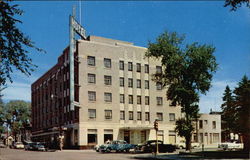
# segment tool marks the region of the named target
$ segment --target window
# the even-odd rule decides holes
[[[96,92],[94,91],[88,91],[88,100],[91,101],[96,101]]]
[[[124,70],[124,61],[119,61],[119,68],[120,70]]]
[[[145,89],[149,89],[149,81],[147,80],[145,80]]]
[[[171,121],[175,121],[175,113],[169,113],[169,120]]]
[[[133,120],[133,111],[129,111],[129,120]]]
[[[137,72],[141,72],[141,65],[142,64],[138,63],[136,65],[136,70]]]
[[[104,67],[107,68],[111,68],[111,59],[105,58],[104,59]]]
[[[111,85],[112,83],[112,77],[110,76],[104,75],[104,84],[107,85]]]
[[[125,112],[124,111],[120,111],[120,120],[125,120]]]
[[[95,66],[95,57],[92,56],[88,56],[87,58],[87,62],[89,66]]]
[[[145,64],[145,73],[149,73],[149,65],[147,64]]]
[[[145,105],[149,105],[150,103],[149,96],[145,96]]]
[[[89,120],[90,119],[95,119],[96,117],[96,109],[88,109]]]
[[[157,82],[156,85],[156,89],[158,90],[162,90],[162,83],[161,82]]]
[[[156,74],[161,74],[162,72],[162,67],[160,66],[156,66]]]
[[[163,121],[163,113],[157,112],[157,117],[158,121]]]
[[[133,104],[133,95],[129,95],[129,104]]]
[[[216,129],[216,121],[212,121],[213,130],[214,129]]]
[[[128,62],[128,71],[133,71],[133,66],[132,62]]]
[[[137,112],[137,120],[141,120],[141,112]]]
[[[202,129],[203,127],[203,121],[201,120],[199,120],[199,128]]]
[[[112,93],[109,93],[105,92],[104,95],[104,101],[107,102],[112,102]]]
[[[125,99],[124,94],[120,94],[120,103],[125,103]]]
[[[137,78],[137,88],[141,88],[141,80],[138,80]]]
[[[128,80],[128,87],[133,88],[133,80],[134,79],[130,78]]]
[[[124,78],[122,77],[120,77],[120,87],[124,87]]]
[[[88,74],[88,83],[96,83],[96,78],[95,74]]]
[[[145,112],[145,121],[149,121],[150,119],[150,117],[149,112]]]
[[[156,97],[157,101],[157,105],[163,105],[163,102],[162,97]]]
[[[105,119],[112,119],[112,110],[105,110]]]
[[[141,96],[137,96],[137,104],[141,104]]]

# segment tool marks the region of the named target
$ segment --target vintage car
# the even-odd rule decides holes
[[[243,149],[243,143],[233,142],[225,142],[220,144],[219,143],[218,148],[222,148],[224,150],[230,150]]]
[[[149,153],[156,152],[156,147],[157,141],[155,140],[148,140],[141,144],[138,144],[135,149],[135,152]],[[163,141],[159,140],[158,141],[158,152],[174,152],[176,150],[176,146],[171,144],[163,144]]]
[[[122,140],[117,140],[110,142],[110,144],[104,144],[100,146],[99,147],[99,152],[113,152],[111,151],[120,152],[129,152],[129,151],[134,149],[136,145],[130,144],[129,145],[126,141]]]
[[[181,142],[177,144],[177,148],[182,149],[186,148],[186,144],[185,141],[179,141]],[[200,143],[195,142],[191,142],[191,148],[196,148],[200,147]]]
[[[21,142],[16,142],[15,141],[14,146],[13,148],[18,149],[24,149],[24,144]]]

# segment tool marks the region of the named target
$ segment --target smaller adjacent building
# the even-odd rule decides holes
[[[196,127],[196,132],[194,133],[192,138],[195,143],[197,140],[197,131],[198,133],[198,143],[203,144],[206,146],[209,145],[218,145],[221,141],[221,115],[215,112],[212,112],[208,114],[201,113],[203,114],[200,114],[200,118],[198,120]]]

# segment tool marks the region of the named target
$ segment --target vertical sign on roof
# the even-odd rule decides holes
[[[75,33],[77,33],[82,39],[86,39],[85,29],[75,20],[75,7],[73,7],[73,12],[72,17],[71,15],[69,19],[70,37],[70,49],[69,53],[70,67],[70,109],[72,112],[75,108],[74,103],[75,105],[74,97],[74,93],[75,91],[74,86],[75,88],[74,79],[74,58],[75,46],[75,42],[74,37],[75,39]]]

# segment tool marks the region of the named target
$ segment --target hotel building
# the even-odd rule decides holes
[[[151,80],[152,74],[162,71],[160,60],[146,58],[145,55],[147,48],[136,46],[132,43],[116,40],[93,36],[89,36],[86,40],[78,40],[76,44],[74,76],[75,84],[75,110],[71,112],[69,102],[69,50],[67,47],[58,59],[58,63],[32,84],[32,135],[33,139],[41,141],[52,142],[56,140],[61,131],[64,135],[65,147],[76,147],[82,149],[90,148],[97,144],[102,144],[108,140],[126,140],[128,143],[137,144],[150,139],[156,139],[156,133],[153,127],[154,120],[158,118],[159,124],[158,138],[166,143],[170,143],[174,144],[179,142],[179,138],[174,130],[175,126],[175,120],[181,116],[181,110],[180,106],[172,106],[166,97],[166,88],[162,88],[161,83],[156,83]]]

